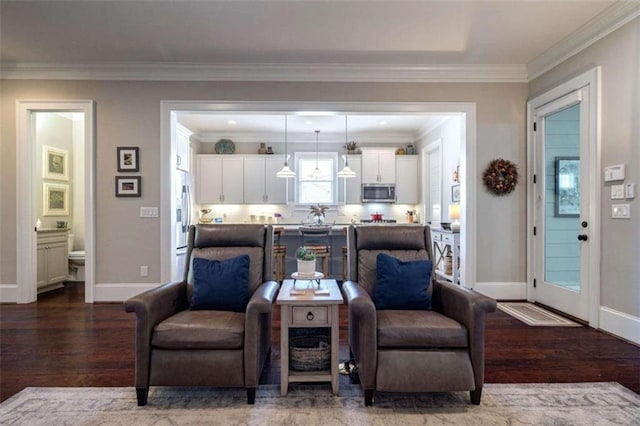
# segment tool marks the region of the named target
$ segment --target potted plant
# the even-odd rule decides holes
[[[310,211],[309,215],[313,216],[312,217],[313,223],[316,225],[320,225],[324,224],[325,215],[325,211],[329,208],[326,206],[317,204],[316,206],[310,206]]]
[[[357,149],[357,142],[353,141],[346,143],[345,147],[347,151],[348,154],[355,154]]]
[[[303,275],[312,275],[315,273],[316,263],[316,255],[313,251],[308,249],[305,247],[300,247],[296,250],[297,266],[297,273]]]

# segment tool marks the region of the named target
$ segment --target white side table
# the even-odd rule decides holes
[[[281,395],[287,395],[289,382],[331,382],[333,394],[338,395],[339,311],[339,305],[344,302],[342,295],[335,280],[331,279],[320,281],[320,289],[313,287],[302,292],[296,289],[295,294],[290,293],[294,288],[294,280],[284,280],[276,301],[281,307]],[[294,328],[309,328],[307,327],[330,328],[331,332],[331,361],[329,370],[321,371],[289,371],[289,329]],[[319,291],[323,294],[315,294]]]

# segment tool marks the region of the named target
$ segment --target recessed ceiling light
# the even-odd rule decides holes
[[[312,121],[310,120],[306,120],[305,123],[307,125],[311,125],[312,123]]]
[[[226,122],[230,125],[234,125],[238,123],[234,120],[229,120]]]
[[[381,121],[378,123],[382,126],[384,126],[388,124],[388,122],[386,121]]]

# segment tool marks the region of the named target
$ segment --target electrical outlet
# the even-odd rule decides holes
[[[143,277],[148,277],[149,274],[148,267],[149,266],[143,265],[141,266],[140,267],[140,276]]]
[[[157,218],[158,216],[158,207],[140,207],[140,217],[143,218]]]

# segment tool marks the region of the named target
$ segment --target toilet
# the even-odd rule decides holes
[[[85,279],[84,268],[85,270],[85,250],[73,251],[74,243],[74,234],[70,233],[68,235],[68,254],[69,274],[68,281],[84,281]]]

